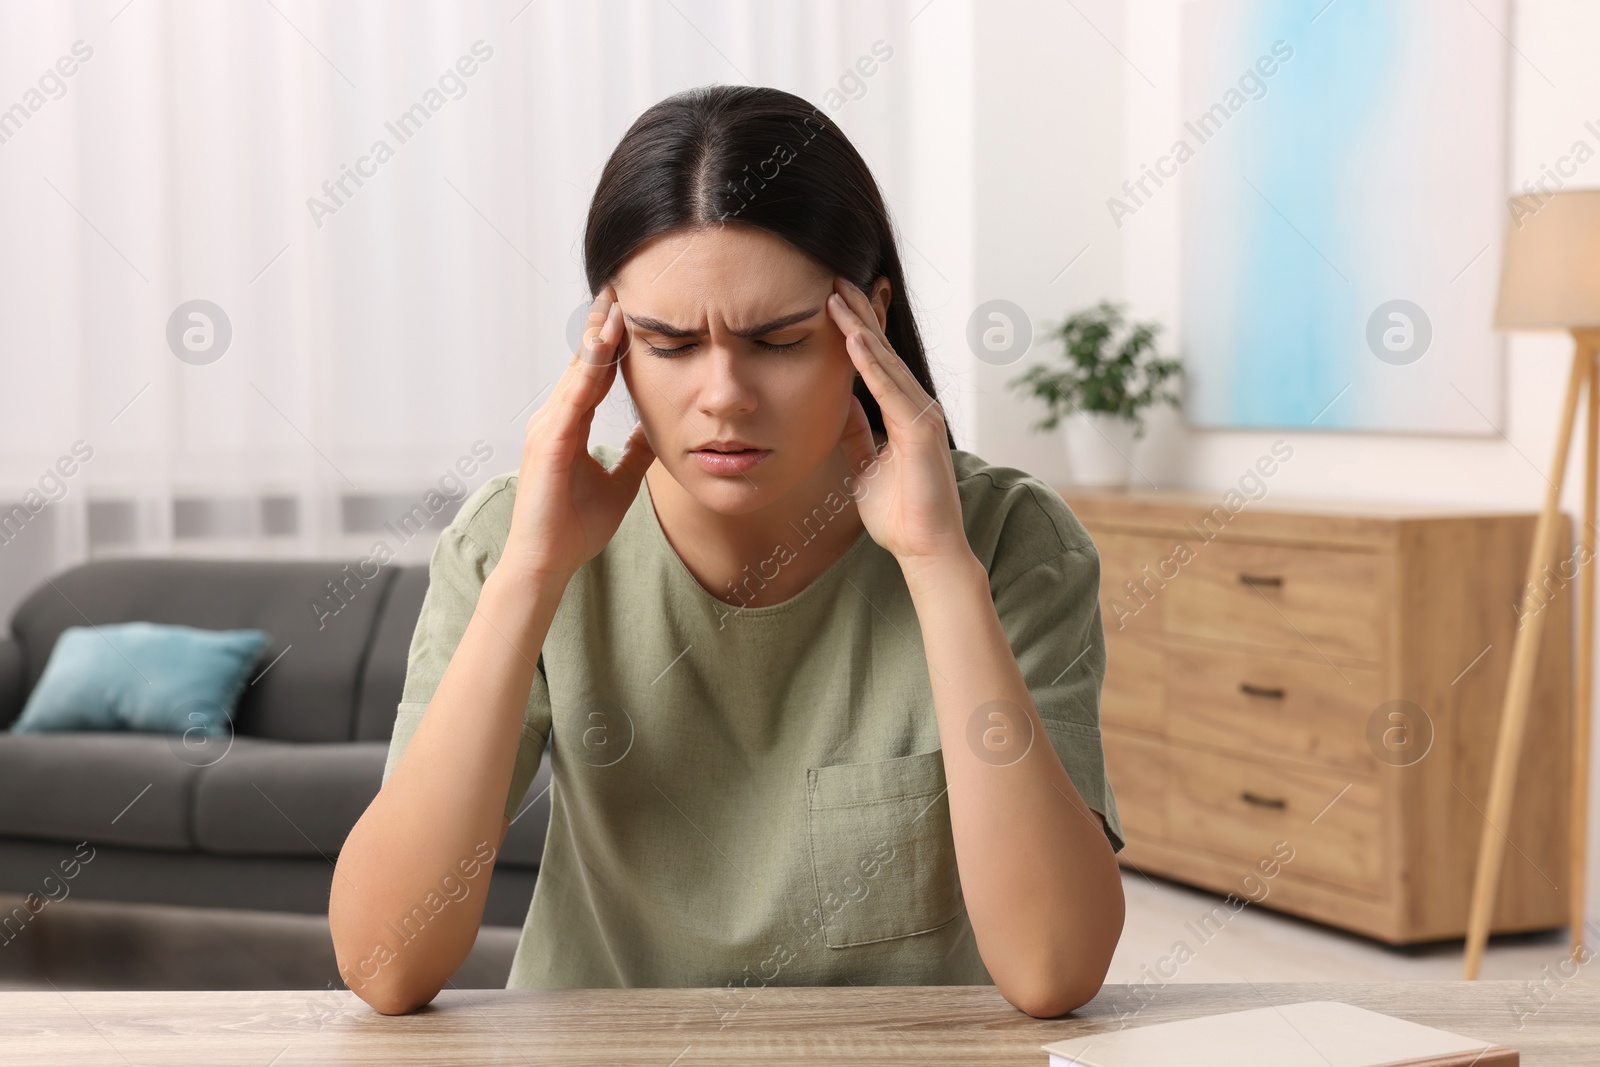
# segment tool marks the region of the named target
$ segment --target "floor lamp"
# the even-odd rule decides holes
[[[1513,200],[1504,246],[1494,327],[1498,330],[1565,330],[1573,334],[1574,350],[1544,503],[1536,528],[1521,613],[1523,623],[1516,633],[1491,775],[1468,921],[1464,978],[1478,978],[1496,900],[1507,841],[1499,829],[1509,822],[1545,613],[1538,610],[1536,584],[1556,561],[1559,506],[1580,394],[1587,394],[1583,524],[1579,534],[1592,559],[1595,549],[1597,446],[1600,442],[1600,381],[1595,366],[1600,354],[1600,189],[1558,192],[1540,202],[1528,197]],[[1570,927],[1574,957],[1581,957],[1583,938],[1595,588],[1595,565],[1580,559],[1577,670],[1572,742],[1571,841],[1568,878]]]

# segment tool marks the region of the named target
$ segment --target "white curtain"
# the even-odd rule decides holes
[[[914,131],[938,125],[912,116],[918,85],[938,81],[938,71],[913,72],[926,1],[697,2],[693,0],[385,2],[99,0],[75,5],[42,1],[0,6],[0,211],[0,612],[50,573],[92,557],[130,553],[357,558],[382,539],[400,558],[421,560],[466,488],[517,465],[524,422],[571,354],[566,326],[586,292],[580,268],[582,220],[603,160],[638,112],[676,89],[715,82],[771,84],[803,95],[835,117],[865,154],[918,249],[939,240],[908,225]],[[632,420],[620,381],[597,418],[595,439],[618,443]],[[905,250],[917,295],[945,301],[951,276]],[[444,504],[428,535],[409,540],[399,518]]]

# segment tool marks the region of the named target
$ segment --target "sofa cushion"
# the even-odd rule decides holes
[[[60,734],[0,734],[0,835],[72,842],[87,841],[173,849],[193,848],[189,817],[192,788],[199,770],[193,757],[184,753],[182,735],[147,735],[119,731]]]
[[[201,770],[195,789],[193,826],[196,845],[207,852],[232,855],[336,856],[349,832],[379,791],[387,750],[385,742],[299,743],[236,737],[227,755]]]
[[[237,699],[254,673],[260,652],[270,643],[271,636],[260,630],[213,631],[144,621],[66,628],[58,638],[47,665],[12,731],[20,733],[36,732],[129,730],[139,732],[197,734],[220,739],[231,733]]]
[[[58,574],[22,601],[13,618],[12,630],[25,651],[27,688],[32,689],[44,669],[57,638],[68,626],[145,620],[215,630],[258,628],[274,636],[272,644],[261,654],[262,667],[247,686],[238,706],[235,728],[238,734],[289,741],[349,741],[353,735],[357,685],[379,608],[395,568],[384,567],[364,576],[360,564],[341,561],[248,561],[132,558],[94,561]]]

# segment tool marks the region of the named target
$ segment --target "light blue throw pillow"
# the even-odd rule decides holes
[[[122,730],[182,734],[196,729],[208,736],[224,736],[229,730],[235,706],[262,651],[271,643],[270,635],[258,629],[215,631],[176,625],[135,622],[94,627],[72,626],[64,630],[11,733]]]

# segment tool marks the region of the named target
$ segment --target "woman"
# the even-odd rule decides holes
[[[800,98],[768,88],[720,87],[680,93],[643,113],[602,171],[587,222],[584,265],[595,299],[582,346],[528,426],[519,470],[483,484],[439,537],[381,790],[343,845],[329,902],[333,939],[346,982],[381,1013],[408,1013],[432,999],[474,944],[494,856],[548,748],[554,779],[548,838],[509,986],[714,986],[726,1021],[760,985],[989,983],[1032,1016],[1067,1013],[1098,992],[1122,927],[1124,904],[1114,855],[1122,836],[1099,745],[1098,698],[1104,663],[1096,549],[1065,503],[1040,480],[956,449],[935,395],[883,200],[866,165],[840,131]],[[620,372],[640,418],[621,450],[586,445],[594,412]]]

